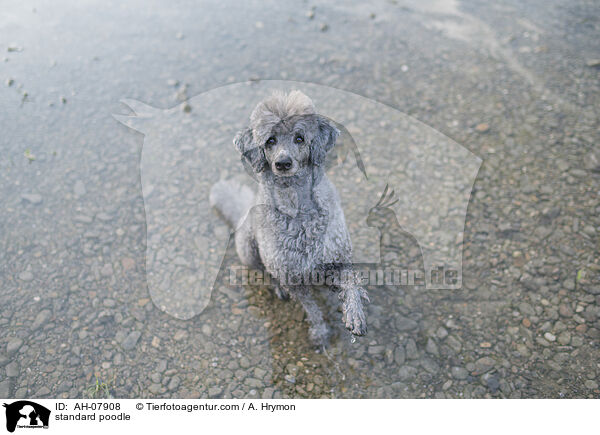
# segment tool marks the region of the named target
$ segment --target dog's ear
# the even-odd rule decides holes
[[[251,128],[248,128],[237,133],[233,141],[236,148],[242,155],[242,162],[247,170],[251,170],[251,172],[259,173],[265,170],[267,163],[262,147],[257,146],[254,142]]]
[[[340,133],[331,120],[321,115],[314,115],[316,119],[317,127],[316,133],[311,142],[311,160],[314,165],[319,166],[324,163],[327,152],[332,149]]]

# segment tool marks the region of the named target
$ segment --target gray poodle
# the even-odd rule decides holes
[[[329,333],[321,312],[311,294],[312,284],[324,284],[338,292],[342,305],[344,325],[355,335],[365,335],[367,327],[362,300],[368,301],[367,292],[360,286],[358,277],[352,268],[352,247],[338,193],[325,174],[324,165],[327,152],[333,148],[340,131],[326,118],[317,114],[311,99],[299,91],[293,91],[286,95],[277,93],[259,103],[251,114],[249,126],[236,135],[233,142],[241,154],[244,166],[258,182],[258,191],[255,195],[250,188],[230,180],[217,182],[210,191],[210,202],[235,230],[236,250],[243,264],[251,268],[265,270],[274,278],[276,295],[284,300],[291,296],[301,303],[307,314],[310,338],[316,345],[326,345]]]

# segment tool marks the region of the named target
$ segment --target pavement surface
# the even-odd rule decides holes
[[[600,7],[596,1],[395,1],[337,4],[333,2],[245,2],[236,7],[216,2],[121,3],[106,0],[76,5],[58,0],[51,5],[27,1],[7,5],[0,19],[0,333],[0,397],[321,398],[581,398],[600,397],[600,201],[600,164],[598,112],[600,105]],[[227,282],[227,269],[239,263],[230,247],[210,299],[203,312],[186,320],[168,314],[151,298],[146,271],[147,223],[140,172],[140,157],[144,136],[120,124],[112,115],[131,113],[119,101],[127,97],[164,109],[181,106],[180,116],[202,118],[202,109],[185,100],[224,85],[241,82],[259,83],[267,79],[294,80],[342,89],[388,105],[448,137],[482,159],[468,207],[464,231],[462,289],[433,291],[422,286],[370,287],[369,335],[355,340],[342,328],[334,294],[319,295],[334,333],[330,346],[322,351],[309,344],[303,310],[294,302],[279,301],[265,286],[237,286]],[[421,268],[419,245],[388,215],[372,218],[380,233],[383,264]],[[394,142],[376,142],[362,144],[382,157],[394,151]],[[172,189],[170,197],[186,199],[195,186],[191,184]],[[167,249],[164,256],[185,265],[186,257]],[[187,237],[178,227],[169,229],[174,239]]]

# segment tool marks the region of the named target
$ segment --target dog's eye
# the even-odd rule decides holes
[[[303,143],[304,141],[304,140],[303,136],[300,135],[296,135],[295,140],[295,142],[299,144],[299,143]]]
[[[276,144],[276,138],[274,137],[270,137],[266,142],[265,144],[268,146],[272,146]]]

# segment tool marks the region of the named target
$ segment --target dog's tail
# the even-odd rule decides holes
[[[241,221],[245,216],[247,212],[253,204],[254,194],[250,188],[233,180],[221,180],[213,185],[210,192],[209,199],[211,206],[215,207],[223,216],[231,227],[235,229],[242,223]]]

